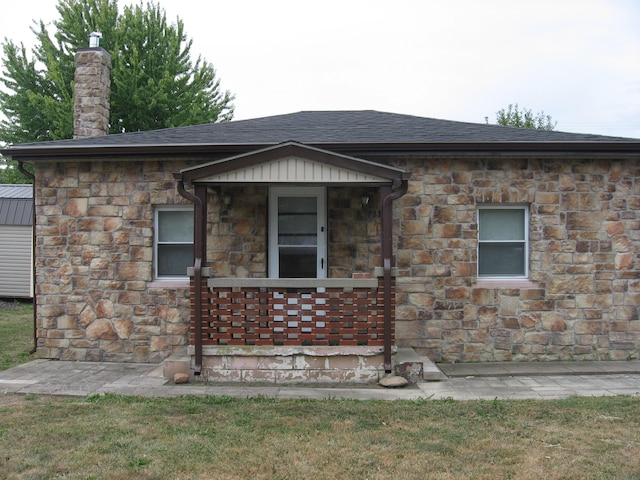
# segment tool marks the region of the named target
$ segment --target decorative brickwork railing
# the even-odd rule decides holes
[[[203,287],[202,324],[202,345],[233,345],[278,346],[282,345],[311,346],[382,346],[384,342],[384,321],[382,281],[370,280],[375,285],[366,287],[334,286],[319,287],[245,286]],[[192,345],[194,340],[193,293],[192,296],[191,337]],[[394,337],[392,324],[392,343]]]

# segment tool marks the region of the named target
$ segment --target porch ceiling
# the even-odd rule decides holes
[[[362,184],[375,185],[398,184],[409,175],[400,169],[353,157],[342,155],[293,142],[287,143],[237,156],[184,169],[179,174],[185,183],[212,184],[234,183],[275,184],[291,183],[300,184],[332,184],[345,185]]]

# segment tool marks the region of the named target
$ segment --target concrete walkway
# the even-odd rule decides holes
[[[573,396],[601,396],[624,395],[640,396],[640,361],[614,362],[559,362],[466,364],[438,365],[449,378],[443,381],[419,383],[405,388],[387,389],[375,385],[359,386],[294,386],[266,384],[262,385],[198,383],[177,385],[162,376],[162,367],[157,365],[124,363],[67,362],[63,361],[35,360],[0,373],[0,394],[15,393],[85,397],[91,395],[108,393],[155,397],[169,397],[187,395],[229,396],[243,398],[260,396],[283,398],[411,400],[426,399],[438,400],[443,399],[466,400],[481,399],[555,399]]]

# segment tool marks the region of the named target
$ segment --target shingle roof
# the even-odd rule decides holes
[[[12,156],[29,153],[42,153],[45,148],[51,155],[55,150],[65,151],[120,147],[124,149],[147,147],[230,146],[274,145],[289,141],[318,146],[397,145],[422,145],[435,144],[447,146],[454,145],[471,146],[475,144],[501,144],[505,145],[528,144],[622,144],[628,149],[630,145],[640,146],[640,140],[608,136],[513,128],[494,125],[452,121],[368,110],[360,111],[309,111],[222,123],[208,124],[76,139],[18,145],[1,152]]]
[[[417,143],[425,142],[534,141],[596,141],[625,140],[617,137],[504,127],[496,125],[460,122],[367,110],[369,111],[309,111],[222,123],[208,124],[104,136],[65,141],[45,142],[59,144],[69,142],[86,145],[213,143],[274,144],[290,141],[313,144],[318,143]]]

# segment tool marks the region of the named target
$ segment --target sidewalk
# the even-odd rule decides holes
[[[194,382],[184,385],[177,385],[162,376],[162,370],[158,365],[127,363],[72,362],[43,360],[35,360],[0,373],[0,394],[15,393],[85,397],[91,395],[109,393],[153,397],[170,397],[186,395],[209,396],[291,398],[385,400],[452,399],[457,400],[492,399],[555,399],[573,396],[601,396],[624,395],[640,396],[640,361],[616,362],[560,362],[461,364],[438,365],[449,378],[443,381],[421,383],[404,388],[388,389],[375,385],[357,386],[312,386],[263,384],[255,385],[228,383],[223,384]]]

